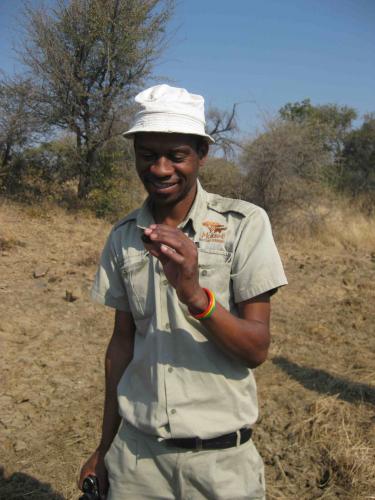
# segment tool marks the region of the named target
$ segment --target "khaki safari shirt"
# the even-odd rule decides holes
[[[178,300],[175,289],[168,282],[159,261],[147,252],[141,239],[144,229],[154,222],[146,201],[142,207],[132,212],[114,226],[105,245],[92,290],[94,300],[111,307],[132,313],[136,327],[134,354],[118,385],[119,410],[122,417],[140,430],[163,438],[190,437],[210,438],[250,426],[256,421],[258,414],[256,386],[252,370],[223,352],[208,335],[204,322],[194,319],[189,313],[186,306]],[[179,227],[197,246],[199,253],[199,280],[201,285],[214,291],[218,301],[234,315],[238,315],[237,303],[275,289],[287,283],[279,255],[274,242],[268,217],[263,209],[245,201],[226,198],[205,192],[198,181],[197,195],[188,215]]]

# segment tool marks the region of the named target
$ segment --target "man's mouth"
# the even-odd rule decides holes
[[[178,180],[176,181],[159,181],[156,179],[147,179],[147,184],[151,185],[153,189],[153,191],[155,191],[159,193],[168,193],[174,190],[174,188],[179,184]]]

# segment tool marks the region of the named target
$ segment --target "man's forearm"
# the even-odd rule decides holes
[[[208,318],[201,321],[209,332],[209,336],[213,341],[217,343],[222,350],[245,363],[249,368],[255,368],[265,361],[268,351],[270,341],[269,324],[269,315],[270,307],[268,294],[266,294],[246,303],[242,303],[239,307],[241,317],[234,316],[217,302],[215,312]],[[198,313],[205,309],[207,305],[207,298],[204,292],[202,300],[196,301],[195,308],[191,308],[193,313]]]
[[[133,354],[133,344],[134,332],[129,330],[129,325],[126,331],[122,331],[124,327],[116,316],[115,328],[113,335],[107,349],[105,360],[105,395],[101,442],[100,440],[99,450],[105,453],[110,446],[118,430],[121,420],[118,410],[117,387],[121,377],[132,358]]]
[[[263,323],[253,320],[246,320],[236,317],[231,314],[219,304],[218,305],[215,314],[204,323],[209,331],[212,338],[222,349],[241,360],[250,368],[255,368],[265,361],[268,352],[269,342],[269,336],[268,327]]]

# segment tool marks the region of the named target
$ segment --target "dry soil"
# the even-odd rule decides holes
[[[22,206],[4,201],[0,206],[0,448],[0,500],[78,499],[76,480],[81,464],[95,446],[99,435],[103,394],[103,355],[112,330],[113,312],[90,302],[89,291],[101,247],[110,228],[109,224],[84,214],[68,214],[58,209]],[[273,297],[272,345],[268,361],[256,370],[260,404],[260,419],[254,430],[254,439],[265,460],[269,499],[375,499],[375,476],[374,467],[375,431],[374,336],[375,314],[374,302],[375,254],[368,245],[330,245],[311,240],[297,240],[279,245],[290,284]]]

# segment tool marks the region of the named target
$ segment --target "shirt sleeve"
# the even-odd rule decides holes
[[[236,303],[249,299],[266,292],[270,292],[274,293],[279,287],[287,284],[287,280],[283,268],[280,257],[273,238],[271,226],[266,212],[261,207],[256,207],[254,211],[246,217],[243,222],[242,229],[235,251],[232,268],[232,279],[234,298]]]
[[[99,264],[91,291],[91,296],[93,300],[104,305],[126,312],[130,312],[130,308],[126,289],[122,277],[117,257],[113,243],[113,230],[109,236],[102,252]]]

